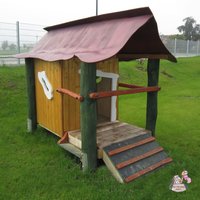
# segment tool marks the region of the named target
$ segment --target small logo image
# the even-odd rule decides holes
[[[175,192],[182,192],[186,190],[188,186],[187,185],[188,183],[189,185],[192,181],[190,177],[189,178],[188,173],[185,169],[181,174],[182,177],[178,176],[180,175],[175,175],[172,180],[171,185],[170,183],[169,189]]]

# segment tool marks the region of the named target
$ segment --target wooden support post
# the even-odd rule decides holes
[[[31,58],[27,58],[25,59],[26,69],[27,86],[28,106],[28,113],[27,126],[28,132],[33,132],[37,127],[37,122],[36,109],[36,105],[35,88],[35,82],[34,65],[34,60]]]
[[[147,93],[147,100],[146,117],[146,129],[151,131],[153,136],[155,136],[155,132],[157,115],[157,91],[153,91],[155,92],[151,92]],[[149,87],[154,86],[158,86],[159,74],[159,64],[160,60],[158,59],[148,59],[147,73],[148,75],[148,85]]]
[[[80,108],[81,114],[80,112],[81,120],[81,129],[82,149],[83,155],[82,159],[82,163],[83,171],[92,171],[96,169],[97,163],[97,154],[96,133],[96,123],[97,119],[96,108],[96,100],[94,99],[89,98],[89,94],[93,92],[96,92],[96,65],[93,63],[81,63],[81,68],[80,89],[80,94],[84,99],[85,100],[80,103]]]

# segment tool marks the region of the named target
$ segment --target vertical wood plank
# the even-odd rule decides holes
[[[82,150],[83,154],[82,163],[83,171],[91,171],[96,169],[97,165],[97,155],[96,134],[96,123],[97,119],[96,112],[96,100],[93,100],[89,98],[89,94],[96,91],[96,64],[92,63],[81,63],[81,74],[80,95],[84,97],[84,101],[80,103],[81,117],[81,130],[82,146]]]
[[[28,132],[33,132],[37,127],[37,121],[36,108],[36,104],[35,87],[35,83],[34,66],[34,59],[30,58],[26,58],[28,59],[25,59],[26,69],[27,87],[28,101],[28,120],[27,118],[28,127],[27,125]]]
[[[37,123],[41,126],[52,132],[60,137],[62,137],[63,132],[62,103],[62,95],[56,92],[56,89],[62,87],[61,74],[61,63],[58,61],[53,62],[49,62],[37,59],[35,59],[35,68],[34,66],[35,74],[35,81],[36,97],[37,119]],[[38,72],[40,72],[44,70],[50,83],[53,89],[53,98],[50,100],[45,96],[44,91],[40,82],[39,81],[38,76]]]
[[[157,100],[158,92],[151,92],[147,93],[147,100],[146,117],[146,129],[152,131],[152,135],[155,136],[155,132],[157,116]],[[160,60],[158,59],[148,59],[147,69],[148,81],[148,86],[158,86],[159,74],[159,66]]]

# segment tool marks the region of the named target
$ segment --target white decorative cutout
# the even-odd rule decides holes
[[[38,72],[38,78],[43,88],[43,90],[47,98],[48,100],[49,98],[49,100],[53,98],[53,89],[46,75],[46,72],[44,71],[40,71],[42,72]]]

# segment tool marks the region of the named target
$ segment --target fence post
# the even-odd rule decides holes
[[[177,39],[175,37],[174,42],[174,55],[176,55],[177,42]]]
[[[186,53],[188,57],[189,51],[189,42],[191,41],[187,40],[187,46]]]
[[[19,21],[17,21],[16,24],[16,32],[17,46],[17,52],[19,55],[20,51],[20,34],[19,25]],[[20,59],[18,59],[18,65],[20,65]]]

